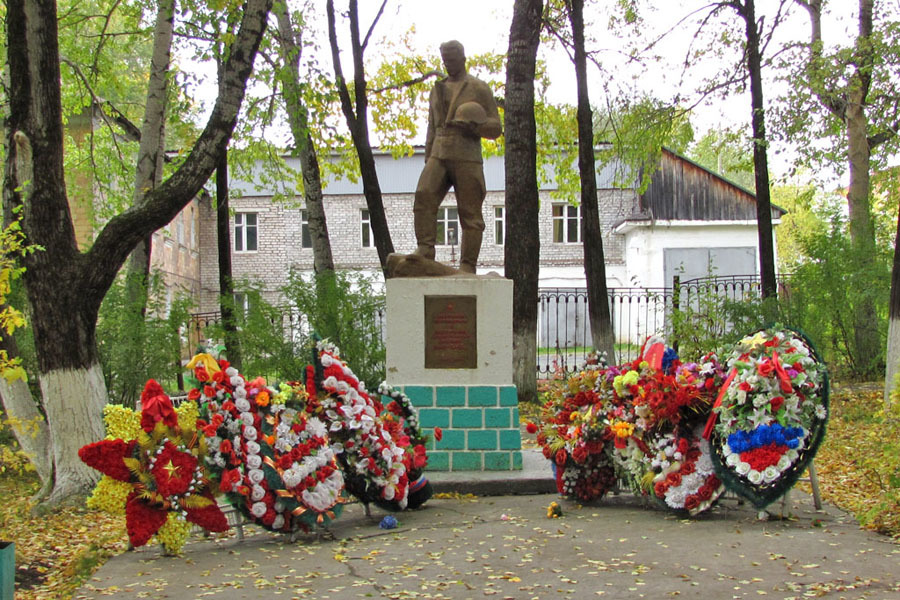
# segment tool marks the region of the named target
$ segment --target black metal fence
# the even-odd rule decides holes
[[[759,278],[752,275],[707,277],[682,281],[676,275],[670,288],[612,288],[608,290],[611,319],[616,342],[616,355],[609,362],[619,364],[636,358],[644,341],[651,335],[672,335],[672,311],[700,311],[707,308],[703,304],[711,298],[739,302],[759,299],[760,290]],[[538,293],[537,372],[539,377],[547,377],[562,371],[572,372],[584,364],[593,350],[586,288],[544,288]],[[285,342],[298,346],[308,338],[310,330],[307,318],[295,308],[286,306],[272,308],[267,317],[273,330],[280,331]],[[187,354],[206,341],[210,333],[218,334],[221,314],[216,311],[192,314],[187,337]],[[376,316],[383,344],[385,316],[382,310]]]

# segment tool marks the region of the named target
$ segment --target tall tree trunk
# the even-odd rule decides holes
[[[850,181],[848,190],[849,226],[854,265],[852,285],[865,292],[868,288],[868,266],[876,248],[873,216],[871,212],[870,189],[870,152],[874,141],[868,137],[868,118],[865,111],[875,60],[872,44],[874,0],[858,0],[858,31],[854,47],[854,58],[849,64],[849,85],[843,88],[814,87],[813,91],[823,106],[844,123],[846,130]],[[863,293],[860,300],[853,309],[853,362],[859,376],[870,377],[876,375],[880,344],[877,323],[873,316],[875,312],[875,301],[868,293]],[[811,80],[824,76],[819,65],[823,45],[821,21],[824,0],[794,0],[809,12],[811,27],[809,69],[813,74]]]
[[[756,202],[762,299],[775,299],[777,295],[769,178],[767,156],[767,140],[765,128],[765,114],[761,73],[760,33],[755,14],[755,0],[744,0],[741,13],[745,23],[747,46],[747,68],[750,80],[753,142],[753,156],[757,203]]]
[[[366,93],[367,81],[365,75],[363,57],[368,35],[363,42],[360,37],[357,0],[349,0],[349,15],[352,53],[354,69],[354,97],[352,101],[344,76],[340,60],[340,50],[337,39],[335,9],[333,0],[327,0],[326,4],[328,23],[329,37],[336,82],[343,112],[359,159],[361,177],[375,243],[382,269],[386,268],[387,256],[395,251],[394,250],[384,209],[382,196],[369,137],[367,115],[368,103]],[[381,15],[386,2],[385,0],[369,30],[370,34]]]
[[[300,78],[299,63],[302,50],[300,31],[296,30],[285,3],[279,1],[274,8],[278,23],[278,39],[283,67],[280,76],[289,123],[294,140],[294,155],[300,160],[304,198],[309,217],[308,221],[313,253],[316,291],[318,308],[317,313],[323,320],[315,326],[321,336],[330,338],[337,345],[341,345],[338,323],[334,263],[323,200],[321,176],[317,154],[309,127],[309,112],[303,100]]]
[[[22,226],[28,243],[40,245],[43,249],[25,256],[23,277],[30,302],[39,377],[53,449],[55,480],[49,502],[56,503],[86,494],[99,474],[81,462],[76,451],[83,445],[103,438],[102,408],[107,396],[98,358],[95,335],[97,315],[103,298],[132,249],[145,237],[168,222],[198,193],[212,172],[233,131],[257,48],[264,32],[271,0],[247,0],[243,8],[241,27],[232,44],[216,102],[207,123],[181,167],[161,185],[145,193],[143,202],[112,218],[99,233],[89,251],[79,253],[67,198],[63,167],[63,134],[56,6],[53,0],[8,0],[7,5],[7,57],[10,76],[10,148],[4,191],[14,205],[23,207]],[[42,166],[29,175],[17,166],[31,162],[31,157]]]
[[[599,215],[593,136],[593,122],[588,90],[586,56],[584,33],[583,0],[568,0],[568,11],[573,34],[574,54],[577,88],[578,161],[581,190],[582,237],[588,298],[588,307],[593,348],[599,353],[605,355],[609,364],[616,364],[614,331],[612,327],[605,268],[605,261]]]
[[[885,404],[890,403],[890,393],[895,387],[897,374],[900,373],[900,207],[898,207],[897,228],[891,282],[891,290],[889,310],[889,319],[888,340],[886,356],[886,373],[884,391]]]
[[[513,371],[520,401],[537,401],[536,358],[538,286],[540,244],[538,216],[539,208],[536,156],[536,128],[534,108],[534,79],[543,5],[542,0],[515,0],[510,31],[507,62],[505,108],[505,172],[507,233],[504,250],[505,276],[514,281],[513,308]]]
[[[220,306],[227,358],[237,369],[241,371],[241,361],[240,342],[235,311],[233,276],[231,256],[231,246],[227,149],[220,158],[216,171],[217,241],[220,299]]]

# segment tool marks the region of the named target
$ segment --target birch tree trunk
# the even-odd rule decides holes
[[[886,373],[884,391],[884,399],[887,406],[891,401],[890,394],[897,384],[896,378],[900,370],[900,207],[898,207],[897,228],[891,282],[891,290],[889,312],[889,318],[888,339],[886,357]]]

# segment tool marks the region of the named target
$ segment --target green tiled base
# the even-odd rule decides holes
[[[417,386],[406,386],[404,390],[419,411],[420,425],[426,434],[432,435],[435,427],[441,428],[443,432],[441,442],[433,439],[428,444],[428,470],[438,471],[483,470],[487,471],[518,470],[522,469],[521,440],[516,390],[514,386]]]

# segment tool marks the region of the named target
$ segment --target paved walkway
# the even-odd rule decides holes
[[[305,535],[292,544],[287,538],[252,528],[243,542],[232,537],[215,540],[194,539],[181,557],[163,557],[156,546],[112,557],[73,598],[232,599],[270,598],[327,599],[384,598],[654,598],[684,597],[699,598],[900,598],[900,546],[888,539],[859,529],[852,517],[830,506],[815,512],[810,496],[794,491],[785,509],[790,518],[759,521],[753,508],[726,498],[708,514],[692,521],[661,511],[630,495],[612,496],[591,507],[562,501],[563,519],[546,519],[546,506],[559,498],[552,494],[433,499],[420,510],[399,514],[400,528],[383,532],[376,524],[383,514],[373,507],[373,520],[367,519],[360,504],[349,505],[326,539]],[[512,482],[509,493],[525,491]],[[526,476],[527,486],[541,487]]]

